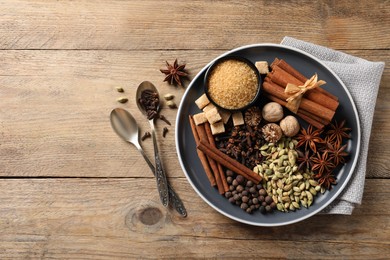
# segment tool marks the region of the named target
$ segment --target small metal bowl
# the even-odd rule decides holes
[[[204,91],[206,95],[212,104],[213,104],[217,107],[220,108],[234,112],[245,110],[247,108],[253,105],[258,99],[260,95],[261,91],[262,79],[257,69],[253,63],[247,59],[242,57],[236,56],[225,56],[218,59],[211,64],[207,70],[205,74],[204,81]],[[216,66],[221,63],[228,60],[235,60],[243,62],[247,64],[254,72],[257,78],[258,84],[255,96],[254,97],[250,102],[243,106],[238,108],[231,109],[223,107],[216,102],[209,94],[209,86],[208,84],[211,73]]]

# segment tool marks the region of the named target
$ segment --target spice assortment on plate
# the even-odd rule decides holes
[[[337,122],[334,118],[339,106],[338,98],[320,87],[327,83],[314,74],[308,79],[285,61],[277,58],[269,66],[267,61],[259,61],[251,65],[236,58],[224,58],[210,67],[205,79],[205,93],[198,97],[195,102],[200,111],[189,116],[191,127],[196,143],[199,158],[212,187],[216,187],[221,195],[249,214],[258,210],[262,213],[270,213],[275,211],[290,212],[312,206],[316,199],[337,183],[337,169],[345,163],[348,157],[347,149],[350,129],[346,125],[346,121]],[[265,97],[261,101],[257,100],[258,95]]]

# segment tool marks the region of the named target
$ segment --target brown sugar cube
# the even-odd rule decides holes
[[[226,110],[220,109],[219,112],[220,116],[221,114],[222,121],[225,125],[227,123],[231,115],[231,112],[230,112]]]
[[[203,110],[205,112],[209,111],[211,109],[216,108],[216,106],[214,104],[210,103],[204,107]]]
[[[255,65],[258,70],[260,74],[265,74],[269,73],[268,61],[267,63],[267,61],[259,61],[255,63]]]
[[[193,118],[196,125],[199,125],[204,123],[208,121],[204,112],[203,112],[193,115]]]
[[[219,133],[224,133],[225,131],[224,123],[221,121],[213,124],[210,124],[210,128],[211,128],[212,135],[221,134]]]
[[[210,103],[209,99],[207,98],[206,94],[204,94],[198,98],[195,102],[196,104],[199,108],[200,109],[202,109]]]
[[[243,116],[241,112],[235,112],[237,113],[233,113],[232,116],[234,126],[242,125],[244,124],[244,120]]]
[[[210,124],[213,124],[217,122],[221,121],[222,118],[221,117],[219,113],[218,114],[218,109],[216,107],[211,109],[206,112],[205,113],[207,119]]]

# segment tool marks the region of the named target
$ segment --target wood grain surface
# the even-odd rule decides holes
[[[364,259],[383,259],[390,255],[390,201],[390,102],[390,2],[385,0],[361,1],[344,0],[338,1],[159,1],[155,0],[139,1],[22,1],[0,1],[0,259],[66,259],[219,258]],[[289,226],[270,228],[253,227],[238,223],[217,213],[198,196],[187,181],[177,159],[174,137],[177,110],[163,107],[162,112],[173,125],[168,127],[163,121],[157,121],[158,141],[170,181],[188,209],[188,217],[184,219],[160,204],[152,174],[134,147],[118,138],[110,127],[109,114],[114,107],[124,107],[132,113],[140,125],[142,133],[151,129],[135,104],[135,89],[144,79],[154,82],[161,94],[173,93],[178,105],[186,89],[171,86],[162,81],[164,77],[159,71],[166,61],[173,62],[175,58],[186,63],[190,76],[185,85],[211,60],[229,49],[252,43],[278,43],[287,35],[329,47],[372,61],[384,61],[386,65],[382,78],[376,105],[368,159],[367,176],[362,205],[358,206],[351,216],[319,215]],[[141,142],[147,155],[152,159],[153,149],[151,138]],[[128,103],[120,104],[115,100],[123,95],[130,99]],[[161,136],[162,128],[167,126],[169,131],[165,139]],[[125,93],[117,93],[115,87],[124,87]]]

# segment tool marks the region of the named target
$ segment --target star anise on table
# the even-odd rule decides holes
[[[166,63],[167,69],[160,69],[160,71],[166,75],[166,76],[163,81],[165,82],[166,80],[169,84],[173,85],[176,84],[182,87],[183,87],[182,83],[181,78],[186,77],[189,75],[185,72],[185,68],[186,64],[179,65],[177,60],[176,58],[173,64],[174,65],[169,64],[166,60]]]
[[[312,162],[312,170],[317,173],[314,177],[318,178],[324,175],[324,173],[325,173],[329,172],[335,168],[335,166],[331,159],[328,155],[330,154],[327,152],[325,152],[321,154],[320,153],[316,153],[316,155],[313,155]]]
[[[311,124],[307,129],[302,128],[300,132],[297,137],[298,141],[297,147],[299,147],[304,146],[305,150],[308,150],[308,146],[315,154],[317,151],[317,144],[322,143],[323,143],[323,139],[321,137],[322,130],[316,129],[318,130],[315,130],[313,128]]]
[[[311,169],[313,163],[312,162],[312,157],[309,150],[307,150],[304,152],[297,150],[298,156],[297,160],[299,163],[298,169],[300,170],[307,169]]]
[[[328,135],[328,139],[334,143],[334,146],[339,147],[341,146],[343,139],[344,138],[349,139],[350,137],[349,133],[347,132],[351,131],[351,128],[349,128],[345,127],[345,124],[346,120],[341,121],[341,123],[338,123],[336,120],[335,123],[330,125],[330,129],[327,131],[326,132],[327,137]]]
[[[317,180],[319,184],[320,185],[328,190],[330,190],[332,187],[332,185],[336,185],[337,183],[335,176],[329,172],[325,174]]]

